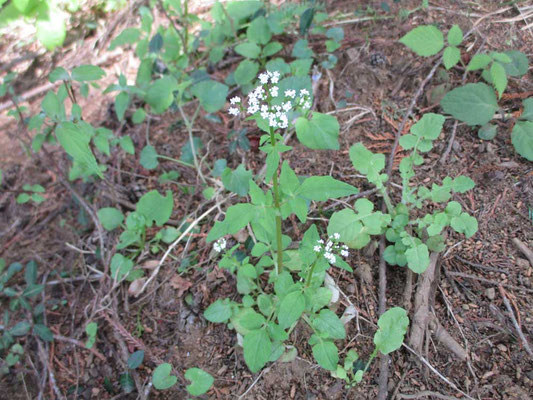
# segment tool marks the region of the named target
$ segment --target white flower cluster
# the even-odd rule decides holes
[[[214,243],[213,248],[213,249],[218,253],[222,252],[226,247],[227,244],[225,239],[223,238],[221,238]]]
[[[348,246],[336,243],[340,238],[340,233],[335,233],[329,236],[329,240],[324,244],[324,240],[321,239],[317,241],[318,244],[313,247],[313,250],[318,253],[323,253],[324,258],[331,264],[335,264],[336,260],[336,255],[333,253],[338,253],[341,257],[345,258],[349,256]]]
[[[300,90],[297,97],[297,91],[293,89],[285,90],[281,105],[270,105],[271,100],[280,96],[278,83],[280,78],[280,73],[276,71],[273,72],[267,71],[258,75],[260,85],[248,94],[248,106],[245,113],[252,115],[259,113],[262,119],[267,120],[270,127],[275,128],[285,129],[289,126],[288,113],[297,107],[303,109],[307,109],[311,108],[311,97],[309,91],[305,89]],[[236,116],[245,111],[245,109],[240,97],[236,96],[230,99],[231,106],[228,111],[229,115]]]

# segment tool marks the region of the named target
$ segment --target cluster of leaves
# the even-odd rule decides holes
[[[13,263],[6,268],[5,260],[0,258],[0,295],[8,299],[8,306],[4,308],[2,324],[2,335],[0,339],[0,353],[5,362],[0,371],[0,375],[8,374],[10,368],[19,362],[23,352],[23,348],[16,338],[24,337],[31,333],[34,337],[49,342],[53,341],[53,334],[44,323],[45,304],[37,300],[37,296],[43,292],[45,285],[37,283],[37,264],[33,261],[28,262],[25,266],[19,263]],[[24,286],[19,286],[11,283],[14,277],[24,269]]]
[[[483,82],[469,83],[449,91],[440,102],[444,112],[465,123],[470,126],[479,126],[478,134],[481,139],[490,140],[494,138],[497,132],[497,125],[489,123],[500,109],[498,102],[507,87],[509,77],[522,77],[528,70],[528,58],[524,53],[515,50],[474,54],[466,66],[462,60],[460,46],[463,40],[463,33],[458,25],[454,25],[449,31],[447,37],[448,45],[442,53],[443,62],[447,70],[460,63],[469,72],[481,71],[481,78],[487,82],[490,86]],[[436,26],[429,25],[416,27],[399,40],[420,56],[427,57],[435,55],[442,51],[444,44],[444,37],[441,31]],[[516,120],[511,135],[512,143],[517,153],[532,162],[533,158],[533,128],[531,112],[531,98],[523,102],[524,112],[521,117]]]

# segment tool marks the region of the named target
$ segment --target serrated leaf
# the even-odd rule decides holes
[[[204,312],[204,317],[209,321],[215,323],[224,323],[228,321],[232,314],[231,305],[228,299],[223,300],[219,299],[211,304]]]
[[[271,32],[265,17],[261,16],[254,19],[251,23],[246,32],[248,40],[252,42],[264,45],[268,43],[272,36]]]
[[[533,122],[527,121],[518,121],[515,125],[512,131],[511,136],[512,143],[514,147],[518,154],[530,161],[533,161]]]
[[[305,308],[305,298],[300,291],[296,291],[288,294],[281,300],[278,316],[278,321],[280,326],[285,329],[289,327],[300,318]]]
[[[267,333],[264,329],[256,330],[250,332],[244,336],[243,341],[244,358],[247,365],[251,372],[254,373],[260,370],[269,360],[272,348],[272,343]]]
[[[192,94],[199,99],[201,106],[209,113],[213,113],[221,109],[225,104],[229,89],[228,86],[219,82],[211,80],[205,80],[194,85],[191,89]]]
[[[422,116],[422,118],[410,128],[410,132],[419,137],[431,140],[434,140],[438,138],[442,129],[445,119],[443,115],[431,113],[427,113]]]
[[[221,178],[225,188],[228,190],[237,194],[240,196],[244,196],[248,194],[250,186],[249,182],[252,177],[252,172],[245,169],[244,165],[240,164],[233,172],[230,168],[226,168],[222,174]]]
[[[452,27],[449,31],[447,37],[448,44],[451,46],[457,46],[462,43],[463,37],[463,33],[460,27],[456,24],[452,26]]]
[[[149,86],[145,96],[145,100],[151,107],[154,113],[160,114],[167,110],[171,106],[174,101],[173,91],[177,89],[176,80],[172,77],[166,76],[156,80]]]
[[[62,67],[56,67],[49,75],[49,81],[52,83],[62,80],[70,80],[70,76],[68,72]]]
[[[250,83],[256,77],[259,70],[259,65],[257,62],[246,59],[241,61],[238,66],[234,72],[234,78],[236,83],[240,85],[244,85]]]
[[[255,43],[251,42],[245,42],[235,46],[235,52],[245,57],[253,59],[258,58],[261,52],[261,48]]]
[[[343,339],[346,337],[346,333],[344,325],[338,316],[332,311],[328,309],[323,309],[312,321],[312,325],[319,333],[323,333],[327,334],[329,338],[336,339]]]
[[[511,59],[511,62],[503,64],[503,66],[507,75],[515,77],[520,77],[526,74],[529,68],[528,57],[522,52],[515,50],[511,50],[504,53]]]
[[[112,279],[119,281],[130,273],[133,268],[133,261],[125,257],[119,253],[117,253],[112,256],[110,267],[110,271]]]
[[[490,69],[490,73],[492,80],[494,86],[498,92],[500,99],[507,86],[507,76],[503,65],[498,62],[493,62],[493,63]]]
[[[449,46],[450,47],[446,47],[443,53],[443,62],[446,69],[448,70],[455,66],[459,61],[461,56],[460,51],[457,47]]]
[[[465,234],[466,237],[469,238],[473,236],[477,232],[478,228],[478,224],[477,219],[464,212],[457,216],[451,219],[451,226],[456,232]]]
[[[314,54],[312,50],[308,47],[308,41],[304,39],[299,39],[294,45],[292,52],[292,56],[296,58],[304,58],[302,59],[312,58]]]
[[[533,122],[533,96],[529,98],[524,100],[522,103],[524,109],[520,117],[518,118],[528,120],[532,122]]]
[[[216,221],[215,224],[207,236],[206,241],[209,242],[216,240],[227,234],[234,234],[247,225],[251,221],[255,214],[255,208],[252,204],[244,203],[237,204],[228,208],[224,221]]]
[[[128,93],[124,91],[122,91],[116,96],[115,101],[115,111],[118,119],[121,121],[124,119],[124,115],[130,103],[130,97]]]
[[[198,368],[190,368],[186,370],[184,377],[192,383],[188,385],[187,384],[186,388],[189,394],[193,396],[199,396],[207,392],[211,387],[215,379],[208,373]]]
[[[46,342],[52,342],[54,338],[53,339],[53,334],[51,330],[46,326],[43,324],[35,324],[33,328],[33,332],[35,336],[36,335],[41,339]]]
[[[9,330],[9,333],[14,336],[22,336],[26,335],[29,331],[31,327],[31,324],[27,321],[19,321],[14,327]]]
[[[484,125],[478,130],[478,137],[483,140],[492,140],[496,135],[498,130],[498,126],[494,124],[488,123]]]
[[[400,39],[400,42],[408,47],[418,55],[426,57],[434,55],[441,51],[444,45],[444,38],[442,32],[434,26],[430,25],[420,26],[415,28],[409,32]]]
[[[446,113],[450,114],[455,118],[467,123],[469,125],[483,125],[487,123],[493,118],[494,114],[498,109],[497,99],[492,88],[483,83],[470,83],[466,85],[455,89],[447,93],[441,102],[441,105]]]
[[[298,191],[298,194],[306,199],[318,201],[325,201],[329,199],[343,197],[359,193],[358,189],[346,183],[337,180],[329,176],[314,176],[304,180]]]
[[[472,58],[467,67],[467,71],[470,71],[482,69],[489,65],[492,60],[492,59],[489,55],[485,54],[477,54],[472,57]]]
[[[313,355],[318,364],[325,369],[332,371],[336,370],[339,358],[338,354],[338,350],[334,343],[330,341],[320,339],[319,342],[312,346]]]
[[[378,321],[378,330],[374,336],[374,343],[377,350],[384,354],[388,354],[400,348],[403,342],[406,331],[409,324],[409,319],[405,310],[399,307],[395,307],[388,310],[383,314],[380,317]]]
[[[333,116],[316,112],[312,112],[311,121],[304,117],[301,117],[296,120],[295,125],[296,133],[299,140],[302,144],[312,149],[328,149],[339,150],[339,144],[338,140],[339,132],[339,125],[337,119]]]
[[[72,68],[71,76],[73,80],[80,82],[88,82],[98,80],[106,75],[104,70],[97,66],[93,65],[82,65],[73,69]]]

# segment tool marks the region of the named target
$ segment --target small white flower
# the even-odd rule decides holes
[[[347,258],[349,256],[349,252],[346,250],[341,250],[340,254],[341,254],[342,257]]]
[[[278,83],[280,77],[280,73],[278,71],[274,71],[272,74],[271,79],[271,83],[276,84]]]
[[[259,110],[259,106],[255,103],[256,104],[252,104],[249,108],[248,106],[248,110],[247,110],[249,114],[254,114],[258,112]]]
[[[294,98],[296,94],[295,90],[286,90],[284,93],[285,96],[290,98]]]
[[[233,105],[237,104],[241,102],[241,98],[237,96],[234,97],[230,99],[230,104]]]
[[[215,251],[219,253],[226,248],[226,240],[223,238],[220,239],[214,243],[213,248]]]
[[[321,246],[317,245],[316,244],[313,248],[314,251],[318,253],[319,252],[322,250]]]
[[[328,241],[326,244],[326,249],[328,252],[330,248],[331,249],[333,245],[333,242],[332,241]]]
[[[279,127],[282,129],[286,129],[288,126],[288,119],[286,115],[284,114],[278,119],[280,119],[279,123]]]
[[[334,264],[336,260],[336,256],[331,253],[327,252],[325,254],[324,252],[324,257],[330,262],[328,263]]]
[[[350,248],[346,245],[344,245],[341,247],[345,250],[348,250]]]
[[[270,93],[272,97],[276,97],[278,96],[278,92],[279,90],[278,86],[274,86],[270,89]]]
[[[339,240],[340,238],[340,234],[338,233],[334,233],[333,236],[334,239]]]
[[[306,101],[303,106],[303,108],[307,109],[311,108],[311,103],[308,101]]]
[[[266,84],[268,83],[269,75],[266,73],[261,73],[259,76],[260,83],[262,84]]]
[[[240,112],[238,108],[234,107],[230,107],[232,108],[229,108],[228,113],[231,115],[238,116]]]
[[[275,128],[278,126],[278,122],[275,117],[275,115],[271,114],[269,120],[269,126]]]
[[[316,243],[323,244],[324,244],[324,240],[320,239],[316,241],[318,242]]]
[[[309,96],[309,91],[306,89],[301,89],[299,93],[301,97],[302,96]]]
[[[292,108],[292,104],[291,101],[287,101],[287,102],[282,103],[282,107],[285,112],[289,112]]]

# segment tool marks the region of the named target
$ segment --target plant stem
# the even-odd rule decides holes
[[[158,153],[157,158],[167,160],[172,161],[184,166],[195,169],[195,167],[194,165],[186,162],[179,159],[173,158],[168,156],[160,155]]]
[[[206,180],[201,170],[201,166],[199,165],[194,144],[194,140],[192,132],[193,126],[199,111],[201,105],[198,105],[193,115],[190,120],[186,116],[181,105],[178,105],[179,110],[187,129],[189,137],[189,141],[193,158],[195,168],[197,169],[197,173],[203,182],[203,183],[207,184]]]
[[[394,210],[391,200],[388,194],[387,190],[385,186],[384,186],[380,188],[380,193],[381,193],[386,206],[389,213],[392,214]]]
[[[280,197],[278,179],[279,162],[273,177],[274,204],[276,211],[276,231],[277,253],[277,273],[278,275],[282,272],[283,268],[283,258],[282,243],[281,220]],[[270,127],[270,133],[271,145],[275,148],[276,140],[274,130]]]
[[[309,287],[311,282],[313,271],[314,273],[315,266],[318,260],[319,259],[315,260],[309,269],[308,272],[305,283],[305,288]]]

